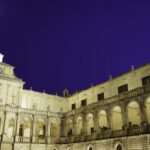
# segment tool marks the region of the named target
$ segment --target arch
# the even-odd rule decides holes
[[[31,120],[28,118],[22,118],[20,122],[19,131],[19,135],[22,136],[26,137],[30,137],[31,132],[30,134],[31,130]]]
[[[91,146],[88,150],[93,150]]]
[[[83,129],[82,122],[82,117],[78,116],[80,117],[77,117],[77,135],[80,135],[82,132],[82,127]]]
[[[14,134],[14,133],[15,119],[14,118],[10,118],[8,122],[8,126],[7,135],[8,137],[12,137]]]
[[[120,106],[115,106],[114,108],[113,106],[112,113],[112,127],[114,130],[118,130],[122,128],[122,114]]]
[[[99,127],[102,127],[100,128],[104,127],[108,127],[107,116],[107,114],[105,110],[102,110],[100,111],[98,117],[99,115]]]
[[[50,125],[50,136],[53,138],[58,138],[60,133],[59,123],[55,121],[52,121]]]
[[[91,145],[87,147],[87,150],[93,150],[93,147]]]
[[[86,118],[87,126],[87,134],[92,134],[94,129],[93,115],[91,112],[90,114],[88,114]]]
[[[35,123],[35,136],[45,136],[45,131],[46,133],[45,128],[45,124],[44,120],[40,119],[41,120],[36,120]]]
[[[117,144],[115,147],[115,150],[122,150],[123,149],[121,144]]]
[[[58,150],[60,149],[56,146],[54,146],[53,150]]]
[[[150,98],[149,96],[146,100],[146,106],[147,118],[149,125],[150,123]]]
[[[127,110],[128,122],[131,122],[133,124],[140,124],[141,122],[140,114],[139,105],[136,101],[132,101],[128,103],[130,104],[127,105]]]

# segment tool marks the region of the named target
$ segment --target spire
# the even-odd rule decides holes
[[[0,63],[3,63],[3,59],[4,55],[0,53]]]

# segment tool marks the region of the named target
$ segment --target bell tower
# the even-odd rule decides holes
[[[15,73],[14,72],[14,67],[10,65],[3,62],[4,55],[0,53],[0,104],[10,104],[19,105],[19,99],[20,91],[23,87],[24,83],[21,78],[16,77]]]

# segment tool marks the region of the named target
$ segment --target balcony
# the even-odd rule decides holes
[[[30,137],[26,137],[16,136],[15,139],[16,142],[19,143],[30,143],[31,142],[31,138]]]
[[[134,136],[143,134],[147,134],[150,133],[150,125],[144,126],[133,125],[131,128],[127,127],[129,128],[119,129],[121,130],[116,130],[112,131],[111,129],[108,129],[104,131],[97,134],[95,133],[90,135],[86,135],[84,134],[75,136],[65,137],[63,139],[63,143],[61,139],[59,142],[61,144],[75,143],[84,142],[98,140],[108,139],[110,138],[114,138],[130,136]]]
[[[66,117],[74,115],[85,111],[85,110],[89,110],[94,108],[99,107],[110,104],[115,102],[122,101],[124,99],[135,97],[144,93],[145,92],[150,91],[150,86],[145,86],[147,87],[141,87],[128,91],[112,97],[108,98],[105,99],[98,102],[92,103],[88,105],[81,107],[78,108],[73,110],[74,111],[69,111],[64,114],[65,116]]]
[[[42,135],[37,137],[33,136],[34,137],[28,137],[18,136],[19,135],[15,136],[15,142],[18,143],[29,143],[40,144],[44,144],[49,143],[50,144],[54,144],[58,143],[59,139],[58,141],[58,138],[55,138],[43,136]],[[74,141],[73,139],[72,141]],[[68,140],[69,142],[69,139]],[[70,140],[71,142],[71,139]]]

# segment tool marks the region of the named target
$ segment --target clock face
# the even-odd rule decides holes
[[[0,76],[2,73],[2,68],[0,68]]]

